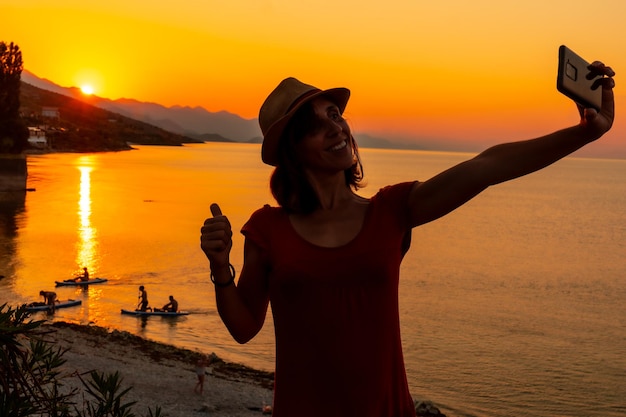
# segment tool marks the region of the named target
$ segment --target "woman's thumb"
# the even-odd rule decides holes
[[[211,203],[210,209],[213,216],[214,217],[222,216],[222,213],[220,208],[218,204],[214,203],[212,205]]]

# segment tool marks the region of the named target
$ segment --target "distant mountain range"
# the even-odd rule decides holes
[[[25,69],[20,77],[22,81],[38,88],[60,94],[102,109],[155,126],[169,132],[202,142],[209,141],[261,143],[262,136],[257,119],[245,119],[235,114],[224,111],[216,112],[210,112],[201,107],[175,106],[169,108],[159,104],[142,102],[132,99],[122,99],[112,100],[91,95],[87,96],[75,87],[62,87],[49,80],[40,78]],[[385,148],[418,148],[392,142],[386,139],[378,138],[365,134],[355,134],[360,147]]]
[[[46,148],[53,151],[70,152],[85,152],[114,151],[130,149],[132,144],[180,146],[186,143],[198,143],[203,141],[176,134],[150,124],[103,109],[65,95],[39,88],[22,81],[20,89],[20,113],[27,126],[40,129],[37,134],[45,133]]]
[[[103,109],[156,126],[173,133],[180,135],[202,140],[227,140],[241,142],[260,140],[261,133],[256,120],[246,120],[234,114],[223,111],[214,113],[199,107],[194,108],[177,106],[168,108],[157,103],[146,103],[131,99],[124,99],[112,100],[98,97],[94,95],[87,96],[75,87],[62,87],[48,80],[40,78],[25,69],[21,77],[22,81],[39,88],[61,94]]]

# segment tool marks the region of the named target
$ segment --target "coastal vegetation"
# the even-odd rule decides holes
[[[33,321],[24,306],[13,308],[5,304],[0,306],[0,415],[10,417],[42,416],[59,417],[134,417],[133,408],[135,402],[125,400],[132,387],[123,388],[123,380],[118,372],[108,374],[91,371],[88,376],[67,374],[61,369],[65,362],[63,356],[66,351],[46,340],[46,335],[51,331],[42,328],[43,320]],[[73,377],[79,378],[84,389],[66,389],[65,380]],[[145,417],[157,417],[162,416],[160,407],[156,406],[154,410],[149,408]]]
[[[21,84],[20,79],[23,68],[22,54],[18,45],[0,41],[0,153],[19,154],[26,148],[29,134],[28,129],[24,122],[20,116],[20,90]]]

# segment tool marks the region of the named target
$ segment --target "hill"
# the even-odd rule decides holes
[[[211,112],[201,107],[178,106],[166,107],[160,104],[144,102],[128,98],[112,100],[95,96],[85,96],[77,87],[62,87],[49,80],[38,77],[25,69],[22,75],[22,80],[31,85],[47,91],[51,91],[117,114],[161,128],[166,131],[202,142],[228,142],[261,143],[263,139],[257,119],[245,119],[235,114],[224,111],[216,112]],[[361,148],[419,149],[430,148],[431,146],[393,141],[364,133],[353,133]]]
[[[210,135],[212,141],[229,142],[227,141],[247,142],[261,136],[261,132],[256,119],[245,119],[237,115],[226,111],[210,112],[201,107],[178,106],[166,107],[160,104],[140,101],[129,98],[124,98],[113,100],[92,95],[87,97],[77,87],[62,87],[51,81],[37,76],[25,69],[22,74],[22,81],[39,88],[61,94],[90,104],[99,108],[159,127],[170,132],[187,137],[202,140],[204,135]]]
[[[83,100],[79,100],[22,82],[20,93],[20,110],[26,123],[30,126],[43,126],[52,149],[56,151],[75,151],[82,152],[105,151],[113,151],[131,149],[129,143],[152,145],[159,145],[180,146],[185,143],[202,143],[202,139],[196,139],[170,132],[152,125],[120,114],[96,107]],[[44,117],[42,112],[43,108],[55,108],[58,112],[58,117]]]

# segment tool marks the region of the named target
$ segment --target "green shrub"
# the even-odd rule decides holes
[[[118,372],[107,374],[91,371],[88,379],[84,379],[79,375],[75,375],[81,380],[84,390],[72,389],[63,391],[63,382],[73,376],[62,373],[61,368],[66,361],[62,358],[66,351],[45,340],[45,335],[50,332],[41,327],[43,320],[33,321],[25,307],[12,308],[6,304],[0,305],[0,416],[13,417],[39,416],[54,417],[135,417],[131,409],[135,402],[124,402],[124,396],[132,389],[122,387],[123,379]],[[161,408],[157,406],[154,412],[149,408],[147,417],[162,417]],[[81,406],[77,406],[75,397],[82,395]]]

